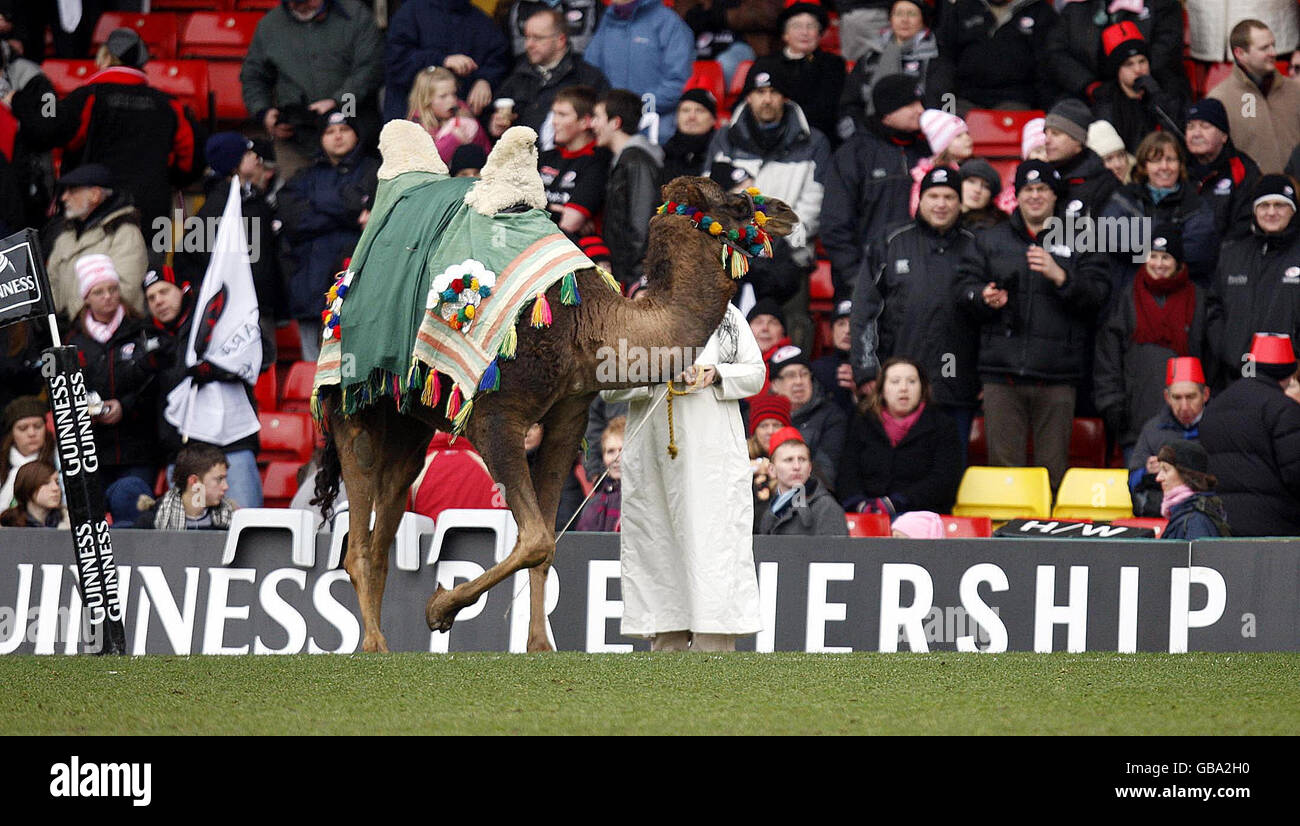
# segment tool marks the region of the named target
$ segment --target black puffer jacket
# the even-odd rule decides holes
[[[954,420],[932,406],[928,406],[896,447],[892,446],[877,415],[871,412],[855,415],[850,422],[837,485],[837,494],[846,507],[852,508],[859,502],[887,496],[898,512],[921,510],[948,513],[954,503],[963,469],[961,447]]]
[[[609,88],[609,83],[602,71],[581,59],[571,48],[564,55],[557,66],[545,75],[525,57],[521,57],[511,73],[502,81],[500,88],[496,90],[496,97],[513,99],[518,117],[516,124],[526,126],[540,132],[543,124],[550,113],[551,106],[559,90],[568,86],[585,85],[593,88],[602,96]],[[485,112],[485,122],[490,116],[490,109]]]
[[[923,366],[929,378],[935,402],[942,405],[976,406],[979,389],[977,370],[977,330],[968,315],[959,312],[952,298],[956,289],[958,264],[974,243],[974,234],[958,225],[941,234],[920,217],[889,234],[882,244],[875,246],[869,267],[860,275],[855,286],[852,307],[852,363],[858,384],[874,379],[882,363],[893,356],[912,358]]]
[[[1224,325],[1218,353],[1227,378],[1231,380],[1241,375],[1244,354],[1249,352],[1253,335],[1258,332],[1288,333],[1294,341],[1300,338],[1300,222],[1293,219],[1286,229],[1274,236],[1264,235],[1252,220],[1252,235],[1225,243],[1211,289],[1222,299],[1224,310]]]
[[[1221,240],[1248,234],[1250,230],[1252,214],[1252,194],[1262,173],[1253,159],[1236,149],[1229,139],[1214,162],[1207,164],[1192,162],[1188,170],[1190,179],[1214,212],[1216,233]]]
[[[1198,357],[1207,370],[1212,370],[1217,361],[1213,351],[1214,333],[1221,329],[1221,306],[1207,291],[1189,282],[1185,287],[1195,291],[1195,310],[1187,332],[1189,353],[1184,354],[1150,343],[1136,344],[1132,340],[1137,324],[1137,314],[1133,292],[1135,286],[1131,283],[1122,289],[1106,322],[1097,335],[1095,349],[1093,393],[1097,409],[1103,412],[1116,405],[1122,405],[1127,414],[1127,425],[1119,435],[1119,443],[1125,447],[1135,444],[1144,424],[1163,409],[1168,409],[1163,399],[1164,381],[1168,359],[1180,355]]]
[[[1153,224],[1170,223],[1182,229],[1184,253],[1183,262],[1187,264],[1192,279],[1206,285],[1212,277],[1219,253],[1219,236],[1216,228],[1213,208],[1208,200],[1200,195],[1193,185],[1183,180],[1176,190],[1156,203],[1147,184],[1135,182],[1122,187],[1110,203],[1121,207],[1131,217],[1150,217]],[[1121,255],[1120,259],[1128,259],[1130,271],[1135,268],[1129,255]]]
[[[156,354],[160,346],[158,335],[147,327],[143,320],[127,315],[107,342],[101,344],[85,332],[81,316],[75,321],[67,341],[78,348],[88,391],[97,392],[103,401],[115,399],[122,403],[122,419],[115,425],[96,423],[93,428],[101,467],[153,465],[159,457],[156,417],[158,364]]]
[[[979,106],[991,107],[1007,101],[1020,101],[1039,108],[1046,108],[1052,100],[1053,87],[1047,73],[1043,71],[1049,32],[1057,24],[1057,14],[1048,0],[1016,0],[1009,19],[999,27],[985,0],[954,0],[943,3],[937,28],[939,50],[943,76],[954,78],[956,95]]]
[[[1069,4],[1060,10],[1059,19],[1048,35],[1046,49],[1045,72],[1065,95],[1083,98],[1092,84],[1112,79],[1106,71],[1101,33],[1104,28],[1115,23],[1130,21],[1136,25],[1148,45],[1152,74],[1166,91],[1186,97],[1189,91],[1182,60],[1183,48],[1182,8],[1176,0],[1146,0],[1141,14],[1125,11],[1107,12],[1112,0],[1088,0]]]
[[[910,171],[922,158],[932,155],[923,136],[897,133],[884,127],[877,118],[870,118],[866,129],[858,131],[835,152],[826,180],[822,214],[821,239],[832,264],[832,274],[837,297],[849,297],[859,268],[866,259],[871,244],[884,238],[889,231],[910,220],[909,209],[913,181]]]
[[[607,182],[603,236],[611,254],[612,274],[626,287],[641,278],[647,249],[649,221],[661,200],[663,150],[638,134],[631,139],[614,161]]]
[[[812,399],[791,413],[792,425],[799,430],[810,451],[815,474],[829,490],[834,488],[844,443],[847,418],[842,410],[828,398],[822,388],[814,382]]]
[[[1209,455],[1209,470],[1218,480],[1217,494],[1222,499],[1234,536],[1300,536],[1300,405],[1285,395],[1277,381],[1261,377],[1236,382],[1209,403],[1200,426],[1200,441]]]
[[[1029,269],[1026,247],[1040,242],[1031,236],[1019,211],[1015,211],[1008,221],[981,233],[959,265],[957,304],[967,309],[980,324],[979,370],[985,381],[1025,380],[1063,383],[1074,382],[1083,377],[1088,360],[1089,333],[1099,309],[1105,304],[1110,289],[1107,260],[1102,253],[1074,253],[1067,248],[1052,248],[1052,258],[1068,273],[1064,284],[1058,288],[1045,276]],[[993,280],[1010,292],[1006,307],[991,309],[981,297],[984,287]]]
[[[1055,166],[1066,186],[1066,194],[1059,199],[1058,210],[1062,215],[1073,213],[1077,218],[1084,215],[1101,216],[1111,205],[1111,198],[1120,189],[1120,182],[1095,152],[1085,146],[1080,153]]]

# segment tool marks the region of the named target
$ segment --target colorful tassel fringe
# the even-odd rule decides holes
[[[746,256],[738,251],[733,250],[730,257],[730,274],[733,279],[737,279],[742,277],[748,272],[749,266]]]
[[[452,420],[453,428],[454,432],[458,434],[462,432],[464,427],[472,413],[474,401],[467,401]]]
[[[576,281],[576,274],[572,272],[565,274],[562,280],[561,293],[561,303],[567,306],[572,306],[580,304],[581,300]]]
[[[495,391],[499,389],[499,372],[496,358],[487,367],[479,383],[478,388],[479,392],[491,391]]]
[[[498,353],[499,357],[509,359],[513,359],[516,355],[518,340],[518,336],[515,324],[510,324],[507,328],[503,341],[499,348]]]
[[[448,400],[446,414],[448,419],[455,419],[458,415],[462,406],[462,393],[458,384],[454,388]]]
[[[552,314],[548,303],[544,294],[538,294],[534,303],[531,316],[531,325],[534,327],[550,326],[552,322]]]
[[[597,271],[604,282],[609,288],[622,295],[622,289],[619,284],[608,271],[600,267],[596,267]]]
[[[434,408],[437,404],[441,395],[441,390],[437,372],[431,370],[426,380],[420,397],[421,403],[427,407]]]

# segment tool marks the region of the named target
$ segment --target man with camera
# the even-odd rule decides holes
[[[1077,384],[1086,369],[1088,332],[1109,294],[1109,270],[1105,254],[1073,249],[1062,233],[1056,205],[1066,185],[1050,163],[1031,159],[1019,164],[1015,179],[1018,207],[1008,220],[979,234],[958,267],[957,305],[969,312],[980,326],[979,372],[981,376],[990,465],[1025,466],[1027,458],[1027,439],[1032,432],[1035,464],[1046,467],[1054,490],[1066,471]]]

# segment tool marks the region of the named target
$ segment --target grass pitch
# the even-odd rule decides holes
[[[0,735],[474,734],[972,734],[1300,734],[1300,654],[844,654],[556,654],[540,655],[481,654],[356,656],[0,657],[0,682],[6,697]]]

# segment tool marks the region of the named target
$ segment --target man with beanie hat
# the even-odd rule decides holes
[[[569,39],[570,28],[563,9],[533,3],[532,13],[520,20],[523,47],[513,68],[496,90],[497,99],[507,98],[514,101],[510,116],[500,110],[494,111],[488,122],[488,131],[495,141],[510,125],[522,125],[534,129],[542,137],[541,150],[548,150],[556,144],[547,140],[545,125],[549,119],[556,94],[562,88],[581,85],[594,89],[597,96],[604,94],[611,87],[603,72],[583,59],[580,53],[572,48]],[[595,12],[591,16],[594,31]]]
[[[1107,72],[1107,53],[1103,47],[1103,30],[1118,24],[1132,25],[1148,46],[1152,74],[1163,88],[1176,95],[1186,97],[1189,91],[1183,64],[1183,12],[1179,0],[1144,0],[1140,2],[1117,2],[1113,0],[1077,0],[1066,4],[1058,4],[1059,20],[1047,35],[1042,64],[1046,76],[1062,94],[1091,101],[1102,84],[1115,76]]]
[[[804,233],[804,243],[796,246],[788,238],[776,239],[772,259],[753,259],[751,281],[794,281],[793,295],[787,295],[787,332],[799,345],[812,346],[812,328],[808,313],[807,275],[816,263],[812,243],[821,226],[826,171],[831,161],[831,146],[823,133],[810,125],[800,106],[789,98],[781,68],[762,70],[756,64],[746,77],[746,94],[733,112],[731,125],[714,133],[708,154],[713,163],[724,162],[745,170],[764,195],[785,201],[794,209]]]
[[[782,92],[800,107],[810,126],[824,135],[833,147],[838,145],[839,139],[836,123],[837,108],[846,79],[847,69],[844,57],[820,49],[819,43],[829,21],[828,13],[819,2],[787,3],[778,20],[783,46],[780,52],[757,58],[749,73],[766,72],[782,77]]]
[[[1253,192],[1261,174],[1258,166],[1250,156],[1236,148],[1230,136],[1230,125],[1223,104],[1216,99],[1208,98],[1189,106],[1186,117],[1185,140],[1190,158],[1188,170],[1189,179],[1210,203],[1214,211],[1216,232],[1220,239],[1250,233]]]
[[[805,351],[795,346],[786,346],[778,349],[768,361],[771,391],[789,399],[791,408],[791,423],[801,433],[811,452],[814,473],[828,489],[834,489],[848,418],[842,410],[827,398],[826,390],[813,377],[810,361]]]
[[[300,324],[303,359],[314,360],[319,354],[322,296],[354,248],[368,219],[376,188],[379,161],[365,154],[351,120],[342,111],[332,111],[322,118],[324,126],[320,135],[320,149],[311,166],[302,169],[286,184],[277,197],[278,212],[294,269],[288,274],[288,311]]]
[[[1207,94],[1221,102],[1240,148],[1255,160],[1264,174],[1282,172],[1292,148],[1300,143],[1300,80],[1277,73],[1274,35],[1267,25],[1257,19],[1245,19],[1234,26],[1229,37],[1229,43],[1235,65],[1232,72]]]
[[[1007,219],[1008,213],[1003,211],[1001,203],[1009,201],[1014,205],[1014,198],[1008,198],[1009,192],[1004,195],[1001,176],[988,161],[981,158],[971,158],[961,164],[959,169],[962,179],[962,226],[974,232],[985,229]]]
[[[1283,389],[1297,370],[1294,337],[1270,333],[1255,334],[1250,350],[1252,374],[1232,385],[1207,406],[1200,428],[1200,442],[1209,455],[1209,471],[1218,478],[1218,491],[1230,519],[1234,536],[1300,536],[1300,405],[1285,395]]]
[[[770,360],[777,351],[792,344],[786,332],[784,315],[780,303],[770,298],[763,298],[756,302],[746,315],[746,320],[759,346],[765,365],[770,368]],[[770,389],[770,375],[765,378],[760,394],[768,393]]]
[[[978,368],[982,383],[990,465],[1024,466],[1031,432],[1036,463],[1047,467],[1053,488],[1058,486],[1068,464],[1068,450],[1076,399],[1076,387],[1089,365],[1083,344],[1110,291],[1109,264],[1104,253],[1076,251],[1067,246],[1044,247],[1047,220],[1057,214],[1058,195],[1066,189],[1054,167],[1046,161],[1023,161],[1016,171],[1017,208],[1008,221],[979,234],[959,266],[957,301],[981,327]]]
[[[1106,56],[1106,79],[1094,95],[1092,110],[1095,118],[1112,124],[1130,153],[1135,152],[1138,145],[1147,134],[1158,129],[1179,134],[1183,121],[1186,98],[1165,92],[1152,75],[1148,45],[1134,22],[1125,21],[1107,27],[1102,33],[1103,50]]]
[[[952,0],[938,4],[941,9],[937,33],[942,76],[954,80],[953,90],[957,97],[957,113],[962,115],[971,108],[1009,109],[1042,109],[1051,101],[1054,91],[1047,73],[1043,69],[1048,34],[1058,17],[1049,0]]]
[[[855,383],[850,359],[851,351],[851,334],[852,300],[842,299],[835,302],[830,317],[830,346],[823,349],[823,354],[812,362],[811,367],[814,378],[827,392],[831,400],[848,416],[852,416],[856,407]]]
[[[709,147],[717,128],[717,102],[712,93],[702,88],[694,88],[684,91],[676,111],[677,131],[664,145],[664,180],[669,181],[684,175],[701,176],[710,174],[710,160]],[[724,188],[732,188],[727,183]]]
[[[1175,357],[1166,362],[1163,384],[1163,403],[1156,414],[1145,422],[1137,441],[1127,458],[1126,464],[1130,472],[1129,485],[1133,500],[1134,516],[1159,517],[1160,487],[1155,477],[1159,470],[1157,455],[1164,445],[1171,442],[1198,439],[1200,423],[1210,395],[1200,359],[1192,357]]]
[[[1046,140],[1047,159],[1060,174],[1064,187],[1059,211],[1064,218],[1100,217],[1110,206],[1110,199],[1120,185],[1119,181],[1106,167],[1099,156],[1086,146],[1088,129],[1094,117],[1087,105],[1076,99],[1066,99],[1055,104],[1046,116],[1044,129]]]
[[[930,378],[933,404],[952,419],[962,445],[967,443],[980,389],[977,366],[977,330],[967,314],[960,312],[954,302],[959,261],[971,251],[975,236],[960,225],[961,174],[941,165],[930,170],[920,182],[921,193],[916,218],[891,232],[874,248],[868,266],[859,274],[852,298],[851,361],[855,381],[864,394],[874,388],[881,365],[892,357],[904,357],[919,363]]]
[[[1294,338],[1300,335],[1300,223],[1294,220],[1297,204],[1296,186],[1292,180],[1279,173],[1261,177],[1253,193],[1253,217],[1250,234],[1231,240],[1222,247],[1212,287],[1223,304],[1223,328],[1217,339],[1219,346],[1218,355],[1227,379],[1231,381],[1243,376],[1243,357],[1250,349],[1253,334],[1262,329],[1287,333]]]
[[[881,78],[872,92],[876,111],[867,121],[866,128],[858,131],[836,151],[827,174],[821,238],[832,265],[832,276],[837,297],[850,297],[859,270],[864,264],[873,244],[879,243],[889,231],[910,220],[908,211],[913,183],[910,169],[933,154],[920,131],[920,119],[924,109],[915,77],[899,74]]]
[[[1169,360],[1189,356],[1214,369],[1217,362],[1214,347],[1222,323],[1220,305],[1209,292],[1191,281],[1183,253],[1183,231],[1177,224],[1156,222],[1152,231],[1148,258],[1138,269],[1134,279],[1121,288],[1104,323],[1096,336],[1093,397],[1112,438],[1128,453],[1138,439],[1140,428],[1166,405],[1161,393]]]
[[[243,98],[248,111],[275,141],[277,157],[286,181],[308,164],[319,145],[318,117],[334,108],[350,105],[366,138],[373,141],[379,132],[378,92],[384,78],[384,40],[369,9],[356,0],[286,0],[260,19],[240,72]],[[418,70],[451,54],[421,54],[415,63],[407,50],[422,31],[408,18],[403,26],[400,12],[393,18],[390,61],[394,74],[400,73],[399,62],[410,67],[403,83],[390,78],[386,100],[404,116],[410,80]],[[472,42],[473,33],[450,14],[437,21],[438,28],[453,32],[465,42]],[[504,47],[500,67],[494,81],[505,71]],[[423,3],[409,2],[411,17]],[[493,34],[505,47],[499,31]]]
[[[116,180],[107,166],[92,163],[84,165],[65,174],[58,183],[64,214],[46,230],[46,237],[53,237],[46,264],[56,311],[64,320],[71,320],[82,308],[82,297],[77,288],[76,260],[90,254],[98,253],[108,256],[120,277],[123,301],[138,313],[143,313],[144,303],[141,284],[147,263],[146,243],[139,224],[140,214],[128,194],[115,186]]]
[[[182,188],[200,177],[204,168],[202,130],[194,113],[168,94],[149,86],[143,67],[148,59],[148,50],[133,29],[115,29],[96,57],[97,72],[65,97],[59,99],[46,75],[35,76],[12,98],[12,111],[21,123],[24,145],[35,151],[62,148],[64,170],[88,163],[104,164],[112,173],[117,187],[130,195],[141,214],[141,225],[146,232],[156,232],[155,219],[171,217],[173,188]]]

